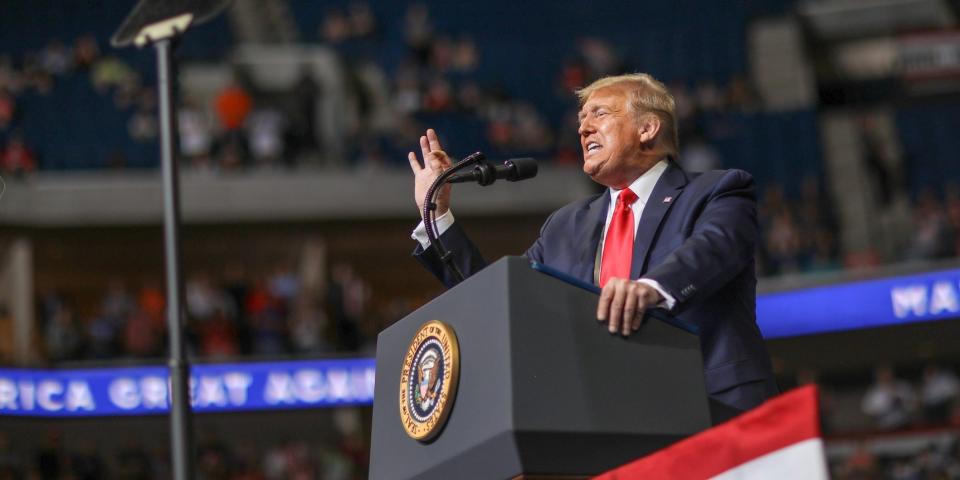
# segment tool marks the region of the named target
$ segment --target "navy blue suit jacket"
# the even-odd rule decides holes
[[[688,174],[671,161],[654,188],[642,214],[636,236],[630,277],[654,279],[676,299],[674,314],[680,319],[699,325],[707,391],[713,397],[745,411],[763,400],[755,394],[729,394],[737,388],[749,384],[764,397],[774,395],[777,391],[768,355],[755,319],[755,299],[756,283],[754,253],[758,234],[754,181],[749,174],[740,170],[711,171],[700,174]],[[566,205],[552,214],[543,226],[539,237],[526,253],[527,257],[593,284],[596,257],[609,203],[610,195],[606,192]],[[457,222],[441,236],[445,246],[455,253],[455,260],[465,274],[470,275],[487,264]],[[413,254],[448,287],[455,283],[432,248],[425,251],[418,246]]]

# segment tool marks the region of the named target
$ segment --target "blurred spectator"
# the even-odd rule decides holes
[[[3,131],[10,127],[13,122],[16,109],[15,97],[0,84],[0,131]]]
[[[141,311],[158,321],[163,322],[164,317],[165,301],[164,295],[155,281],[148,279],[142,287],[138,296],[138,306]]]
[[[879,473],[876,456],[870,450],[865,442],[861,442],[857,447],[854,453],[848,457],[841,471],[845,478],[856,479],[863,479],[865,480],[875,478]]]
[[[141,480],[153,478],[151,470],[151,457],[138,440],[131,436],[124,442],[124,446],[116,453],[115,461],[116,469],[116,478],[126,480]]]
[[[895,377],[892,369],[888,366],[882,366],[875,371],[875,382],[864,395],[861,407],[863,412],[873,418],[876,427],[881,429],[888,430],[905,426],[911,419],[916,399],[914,392],[908,383]]]
[[[222,90],[217,96],[214,103],[219,123],[219,127],[223,134],[219,148],[219,167],[226,169],[235,168],[246,164],[247,157],[246,140],[241,131],[253,106],[253,98],[245,87],[235,80]]]
[[[108,359],[116,357],[118,353],[118,342],[119,334],[122,328],[115,318],[102,314],[90,319],[86,326],[86,336],[88,341],[86,353],[88,358],[97,359]]]
[[[8,364],[13,362],[14,350],[14,346],[17,340],[11,335],[0,336],[0,364]],[[9,308],[4,302],[0,301],[0,328],[9,331],[12,327],[14,320]]]
[[[588,75],[590,79],[596,79],[601,77],[618,73],[622,71],[623,67],[618,56],[607,42],[601,39],[592,37],[585,37],[578,40],[578,51],[588,70]]]
[[[860,137],[863,147],[863,154],[862,161],[871,183],[871,188],[876,198],[881,206],[887,206],[892,202],[897,189],[895,182],[896,175],[889,166],[887,151],[881,138],[883,134],[878,125],[876,119],[869,115],[865,115],[859,119],[858,125]]]
[[[354,351],[358,349],[362,343],[360,323],[365,314],[369,297],[369,289],[367,285],[356,273],[350,265],[341,263],[333,266],[331,270],[331,278],[328,284],[326,301],[335,330],[338,347],[343,350]]]
[[[234,325],[237,345],[241,353],[248,354],[251,350],[250,327],[249,313],[245,303],[250,289],[245,277],[245,270],[241,262],[233,262],[228,264],[224,270],[222,281],[223,290]]]
[[[679,162],[684,169],[690,172],[703,172],[721,168],[721,163],[719,155],[714,148],[703,139],[702,136],[692,136],[686,143],[682,153],[679,157]]]
[[[290,340],[295,353],[324,353],[332,350],[324,337],[324,329],[328,320],[322,310],[309,296],[304,295],[298,298],[293,306],[290,330]]]
[[[294,89],[294,100],[295,106],[292,110],[289,131],[292,141],[291,150],[300,155],[315,153],[320,147],[318,140],[317,109],[317,103],[321,93],[320,88],[308,67],[304,65],[301,69],[300,77]]]
[[[919,193],[914,214],[914,222],[913,237],[907,251],[906,258],[910,260],[930,260],[950,257],[954,255],[956,246],[955,234],[943,208],[934,191],[927,189]]]
[[[234,81],[220,92],[217,96],[215,102],[215,108],[217,113],[221,128],[227,132],[239,130],[243,125],[253,106],[253,102],[252,98],[246,89],[237,82]]]
[[[92,67],[91,75],[92,83],[101,93],[106,91],[111,88],[117,88],[126,87],[133,83],[137,82],[138,75],[134,70],[116,56],[108,56],[96,60]]]
[[[52,76],[47,72],[36,65],[34,58],[28,56],[24,62],[24,86],[28,89],[32,89],[42,97],[48,96],[54,87],[54,82]]]
[[[128,321],[124,333],[124,348],[127,353],[139,357],[159,356],[162,352],[163,338],[166,331],[165,324],[165,299],[155,282],[148,280],[143,286],[138,294],[136,311]]]
[[[818,228],[814,230],[813,241],[813,246],[811,254],[806,270],[810,272],[820,272],[837,270],[841,268],[838,258],[837,247],[837,242],[832,230],[825,228]]]
[[[108,477],[106,466],[97,451],[95,443],[91,442],[86,442],[80,447],[79,451],[72,455],[70,459],[71,478],[78,480],[99,480]]]
[[[129,317],[125,324],[123,334],[123,349],[126,354],[142,358],[159,356],[161,352],[161,341],[163,329],[163,324],[157,322],[158,318],[143,310],[139,310]]]
[[[364,1],[356,0],[351,0],[347,6],[348,16],[347,20],[351,37],[361,39],[369,39],[376,36],[379,28],[375,17],[368,3]]]
[[[50,73],[58,76],[66,73],[72,66],[72,59],[70,53],[59,39],[53,39],[48,44],[41,54],[40,63],[43,69]]]
[[[148,90],[144,90],[139,93],[137,101],[137,110],[130,119],[128,123],[129,136],[134,140],[142,142],[152,142],[158,137],[158,121],[156,98],[154,92]]]
[[[423,102],[425,112],[435,113],[448,112],[454,109],[454,99],[452,89],[448,81],[439,76],[432,79],[428,85]]]
[[[421,64],[426,64],[429,58],[431,50],[431,44],[433,37],[433,29],[429,16],[429,12],[425,4],[418,2],[408,6],[405,17],[404,24],[404,34],[407,45],[415,59]]]
[[[13,95],[17,94],[22,88],[22,84],[23,80],[21,75],[14,66],[12,57],[8,54],[0,53],[0,91],[6,91]]]
[[[74,65],[80,70],[86,70],[90,68],[98,58],[100,54],[99,46],[95,37],[93,34],[86,34],[76,40],[74,47]]]
[[[46,435],[44,439],[44,443],[37,452],[35,464],[41,480],[59,480],[64,470],[61,440],[59,432],[50,430]]]
[[[15,450],[8,435],[0,431],[0,479],[7,480],[13,480],[23,477],[23,458],[21,453]]]
[[[228,453],[226,446],[216,438],[207,438],[200,442],[197,448],[197,468],[200,478],[214,480],[226,480],[230,478],[233,463]]]
[[[32,150],[28,147],[23,139],[20,135],[14,134],[10,139],[0,155],[0,168],[2,168],[2,172],[20,176],[25,174],[34,172],[37,167],[37,161],[36,156]]]
[[[757,93],[753,87],[752,83],[742,76],[735,76],[728,85],[726,102],[728,107],[732,110],[743,112],[752,112],[758,110],[760,106],[760,101]]]
[[[136,305],[134,299],[127,286],[122,280],[112,280],[109,284],[106,292],[102,301],[102,314],[118,322],[130,315],[134,310]]]
[[[468,74],[473,72],[477,69],[479,62],[479,52],[473,39],[467,36],[462,36],[453,44],[451,54],[450,65],[453,72],[464,74]]]
[[[226,171],[234,170],[242,167],[248,164],[248,153],[245,140],[239,134],[239,132],[231,132],[224,137],[219,147],[217,162],[217,168]]]
[[[70,308],[63,306],[50,313],[44,331],[44,340],[47,358],[53,362],[75,359],[80,355],[83,347],[83,337],[73,312]]]
[[[250,152],[257,165],[269,165],[278,163],[283,157],[285,150],[284,142],[286,125],[286,120],[283,114],[275,108],[269,107],[261,107],[254,111],[246,120],[246,127]]]
[[[945,424],[949,419],[953,404],[960,396],[960,381],[953,372],[936,365],[930,364],[924,370],[921,391],[921,402],[925,421],[934,424]]]
[[[419,84],[418,72],[415,66],[410,64],[403,64],[398,70],[396,75],[395,92],[393,98],[394,107],[402,114],[408,114],[418,112],[421,108],[423,102]]]
[[[695,100],[687,88],[683,83],[676,83],[670,86],[670,90],[674,97],[675,103],[675,112],[678,129],[691,129],[696,127],[696,123],[692,120],[697,111],[697,105]],[[680,139],[686,138],[685,132],[681,130]]]
[[[712,81],[707,80],[699,82],[694,93],[699,109],[704,112],[719,112],[725,107],[722,90]]]
[[[792,211],[786,206],[773,213],[769,229],[765,233],[769,265],[772,272],[781,274],[798,272],[800,267],[800,231]]]
[[[252,350],[254,354],[271,355],[285,353],[288,349],[287,328],[283,306],[276,298],[272,296],[266,279],[260,279],[254,283],[248,294],[246,301],[247,312],[250,319]]]
[[[337,8],[332,8],[327,11],[320,28],[320,33],[321,39],[325,42],[336,45],[347,39],[350,35],[350,26],[343,11]]]
[[[213,142],[210,120],[207,114],[190,101],[185,101],[178,110],[178,124],[181,155],[194,167],[209,165]]]
[[[233,322],[227,317],[225,311],[219,309],[214,312],[213,316],[197,323],[197,328],[199,339],[199,354],[211,358],[230,357],[239,354],[239,344],[237,338],[237,333]]]
[[[954,233],[954,256],[960,257],[960,188],[957,184],[953,183],[946,186],[946,208],[948,220],[951,228]]]
[[[291,302],[300,292],[300,281],[293,269],[288,266],[284,265],[276,268],[269,279],[269,286],[270,294],[283,302]]]
[[[210,277],[205,273],[198,273],[193,275],[187,280],[185,289],[186,309],[189,316],[193,319],[202,321],[212,317],[218,311],[226,311],[225,299],[223,294],[213,283]]]

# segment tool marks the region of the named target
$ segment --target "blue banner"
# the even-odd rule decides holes
[[[778,293],[760,295],[757,300],[757,319],[764,337],[768,339],[902,324],[960,317],[960,269],[849,283]]]
[[[374,392],[374,359],[326,360],[194,365],[191,370],[190,397],[193,408],[197,413],[328,407],[372,404]],[[170,393],[167,368],[160,366],[63,370],[0,369],[0,415],[36,417],[74,417],[161,414],[168,412]]]

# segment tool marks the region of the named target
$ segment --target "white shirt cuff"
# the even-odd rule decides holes
[[[657,306],[665,309],[669,311],[673,309],[676,303],[675,298],[665,291],[661,285],[655,280],[644,278],[642,278],[636,281],[647,285],[656,290],[660,294],[663,299]]]
[[[435,219],[435,222],[437,231],[436,233],[438,237],[440,236],[454,224],[454,217],[451,210],[448,211]],[[416,240],[421,246],[425,250],[431,246],[423,220],[421,221],[412,232],[411,239]]]

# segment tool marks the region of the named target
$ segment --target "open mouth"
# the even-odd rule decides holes
[[[602,147],[599,143],[591,141],[586,144],[586,151],[589,153],[596,152],[594,151],[599,151]]]

